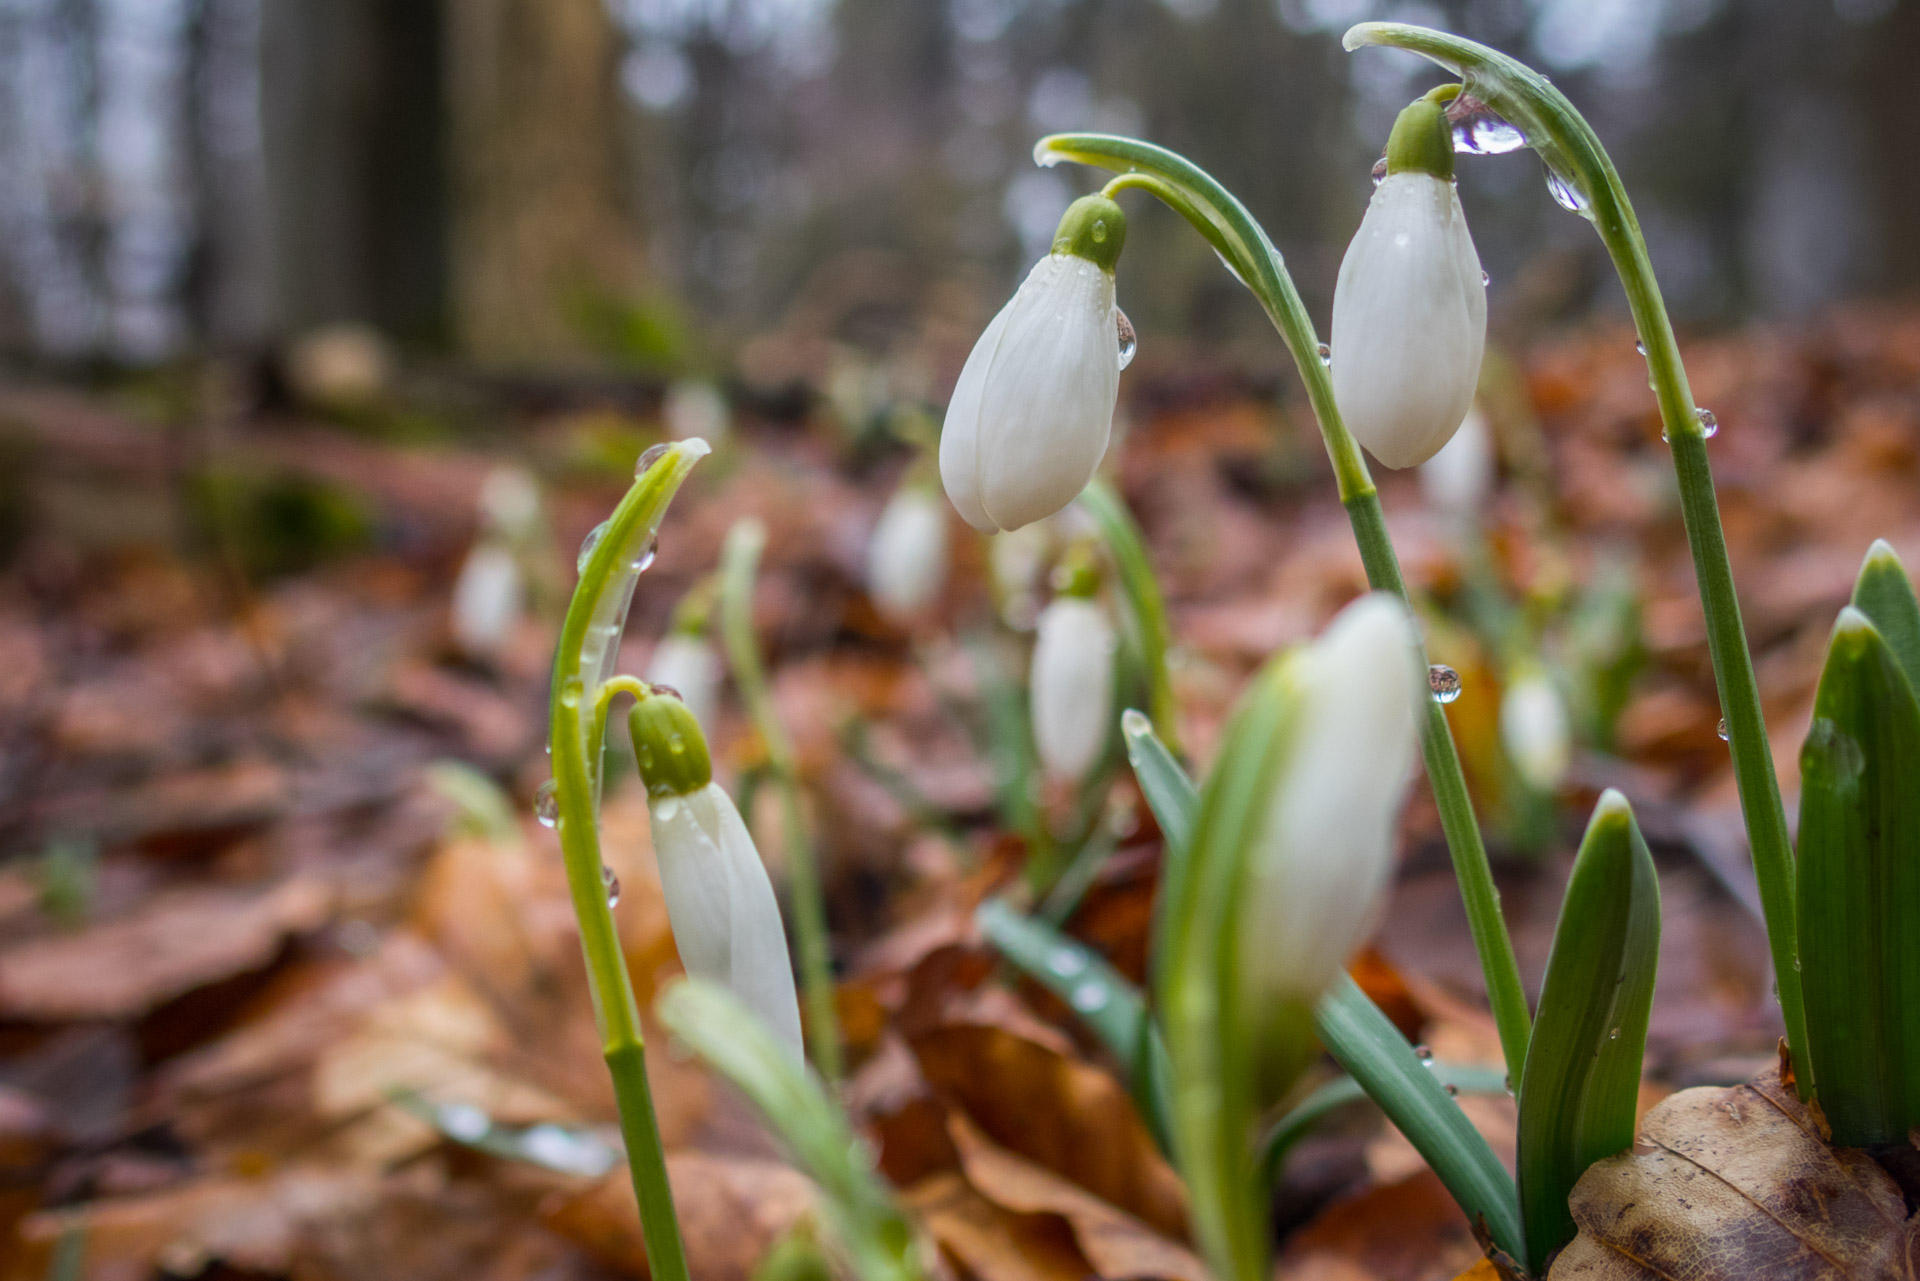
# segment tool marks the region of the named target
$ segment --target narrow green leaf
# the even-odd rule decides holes
[[[1145,1122],[1163,1152],[1171,1152],[1168,1136],[1168,1071],[1166,1045],[1148,1013],[1142,993],[1092,948],[1040,921],[1022,915],[997,897],[981,903],[975,919],[984,936],[1014,965],[1068,1004],[1126,1069],[1128,1087]]]
[[[874,1172],[872,1154],[814,1074],[774,1038],[764,1024],[721,984],[690,978],[669,988],[657,1002],[656,1011],[671,1033],[728,1080],[755,1105],[796,1164],[821,1187],[823,1214],[860,1281],[917,1281],[921,1277],[920,1248],[912,1228]]]
[[[1366,1090],[1350,1075],[1339,1075],[1316,1089],[1275,1122],[1262,1140],[1259,1166],[1265,1186],[1272,1186],[1288,1151],[1335,1111],[1367,1100]],[[1433,1060],[1426,1065],[1432,1074],[1449,1093],[1506,1094],[1504,1074],[1498,1070]]]
[[[1079,505],[1093,517],[1119,574],[1128,627],[1144,665],[1153,716],[1170,743],[1177,747],[1176,711],[1167,659],[1171,636],[1163,598],[1141,534],[1122,498],[1103,481],[1095,478],[1080,495]]]
[[[1531,1271],[1543,1277],[1552,1256],[1576,1235],[1567,1196],[1590,1164],[1632,1146],[1636,1103],[1659,946],[1659,895],[1656,871],[1626,798],[1609,788],[1599,799],[1578,853],[1560,911],[1521,1084],[1517,1147],[1518,1185]]]
[[[1144,796],[1166,840],[1168,858],[1177,859],[1184,855],[1190,843],[1194,821],[1199,805],[1198,789],[1155,731],[1154,723],[1139,711],[1130,709],[1122,715],[1121,724],[1128,757]]]
[[[1496,1247],[1517,1260],[1526,1257],[1515,1184],[1499,1160],[1432,1071],[1389,1020],[1349,976],[1342,975],[1315,1009],[1315,1027],[1325,1047],[1420,1153],[1470,1220],[1483,1226]]]
[[[1838,1143],[1851,1146],[1904,1140],[1910,1128],[1920,1125],[1920,764],[1920,704],[1893,648],[1865,613],[1849,606],[1840,612],[1816,697],[1813,722],[1801,755],[1802,787],[1798,870],[1799,954],[1806,996],[1808,1044],[1818,1097]]]
[[[1893,548],[1884,540],[1875,540],[1858,573],[1851,604],[1866,615],[1887,643],[1911,686],[1920,694],[1920,606],[1909,577]]]

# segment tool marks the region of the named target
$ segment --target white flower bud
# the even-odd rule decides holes
[[[496,654],[505,643],[520,615],[524,596],[521,570],[511,549],[492,539],[483,539],[475,544],[462,566],[453,589],[451,605],[451,626],[454,640],[462,651],[477,658]]]
[[[881,513],[868,546],[868,592],[882,615],[897,622],[907,620],[921,611],[938,595],[946,580],[948,545],[947,513],[937,497],[918,485],[907,485],[897,490]]]
[[[950,400],[940,443],[940,471],[948,496],[966,521],[984,533],[1015,529],[1055,513],[1079,496],[1106,452],[1117,396],[1120,356],[1112,267],[1124,237],[1125,221],[1117,206],[1102,197],[1086,197],[1074,204],[1063,219],[1054,252],[1038,263],[979,339],[962,370]]]
[[[676,691],[685,705],[703,727],[712,725],[717,706],[721,670],[719,656],[705,636],[674,632],[663,637],[656,645],[648,661],[644,678],[650,684],[664,685]]]
[[[1557,687],[1545,673],[1534,668],[1518,676],[1507,686],[1502,698],[1499,721],[1502,742],[1508,756],[1521,777],[1537,790],[1548,791],[1556,788],[1565,777],[1570,764],[1571,748],[1569,714]]]
[[[1485,282],[1451,175],[1452,150],[1442,105],[1422,99],[1403,112],[1388,146],[1388,172],[1374,192],[1364,218],[1345,255],[1337,278],[1331,326],[1332,380],[1337,405],[1349,430],[1381,463],[1402,469],[1429,460],[1455,432],[1471,405],[1485,343]]]
[[[682,796],[669,791],[649,798],[652,836],[672,932],[687,973],[724,984],[766,1023],[797,1059],[802,1057],[801,1029],[796,992],[783,925],[771,883],[752,840],[732,800],[720,786],[711,782]]]
[[[1092,767],[1114,726],[1113,691],[1116,635],[1103,610],[1091,600],[1067,595],[1054,600],[1040,614],[1030,672],[1029,701],[1036,745],[1043,768],[1055,776],[1078,781]]]
[[[727,402],[721,391],[711,383],[695,380],[680,380],[669,386],[663,404],[663,415],[669,435],[678,440],[701,438],[716,445],[725,439],[731,427],[731,413]]]
[[[1431,458],[1419,466],[1419,482],[1427,504],[1435,513],[1460,524],[1477,523],[1495,484],[1495,460],[1492,437],[1485,416],[1477,406],[1470,408],[1455,435]]]
[[[1315,1001],[1375,926],[1391,874],[1396,821],[1413,768],[1424,684],[1413,627],[1403,605],[1391,596],[1375,592],[1346,607],[1301,658],[1293,679],[1298,705],[1260,842],[1249,858],[1239,946],[1243,990],[1251,1002]]]

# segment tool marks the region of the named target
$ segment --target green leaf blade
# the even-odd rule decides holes
[[[1848,606],[1837,621],[1816,698],[1813,724],[1803,750],[1799,864],[1799,954],[1807,1000],[1807,1032],[1817,1095],[1839,1145],[1898,1142],[1920,1121],[1920,906],[1920,705],[1893,646],[1864,612]]]
[[[1655,978],[1660,932],[1658,880],[1652,860],[1626,799],[1611,789],[1602,795],[1583,839],[1562,904],[1521,1084],[1517,1149],[1518,1187],[1532,1271],[1543,1276],[1551,1256],[1576,1235],[1567,1195],[1590,1164],[1632,1145],[1642,1059]]]
[[[1851,604],[1866,615],[1887,643],[1911,686],[1920,694],[1920,607],[1910,579],[1893,548],[1884,540],[1876,540],[1865,559],[1857,577]]]

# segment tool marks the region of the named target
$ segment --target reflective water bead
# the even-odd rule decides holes
[[[1449,113],[1453,120],[1452,133],[1454,151],[1463,154],[1504,154],[1527,145],[1527,139],[1520,129],[1492,112],[1476,99],[1463,96],[1456,100]]]
[[[1326,343],[1320,343],[1317,347],[1317,353],[1323,366],[1331,366],[1331,351],[1330,346]]]
[[[1374,185],[1378,186],[1387,175],[1387,159],[1383,156],[1373,164],[1371,172],[1371,179]]]
[[[1636,341],[1635,347],[1636,352],[1643,357],[1647,355],[1647,349],[1644,341]]]
[[[654,562],[657,556],[658,545],[656,537],[648,541],[628,566],[633,573],[645,572]]]
[[[1121,723],[1122,730],[1128,737],[1137,739],[1152,734],[1152,721],[1143,713],[1135,709],[1128,709],[1122,714]]]
[[[650,447],[640,454],[635,465],[635,475],[636,479],[644,475],[657,462],[669,452],[672,446],[664,442]]]
[[[1057,976],[1064,978],[1075,977],[1086,969],[1086,960],[1084,955],[1070,948],[1058,948],[1049,954],[1047,962],[1048,969]]]
[[[593,554],[609,528],[610,521],[603,521],[591,530],[583,540],[576,561],[577,572],[584,573]]]
[[[557,781],[550,779],[540,785],[535,794],[534,801],[534,812],[537,819],[542,825],[551,828],[556,826],[559,814],[559,808],[557,796]]]
[[[1487,271],[1483,270],[1481,274],[1482,284],[1484,288],[1490,285],[1491,281],[1490,275]]]
[[[1719,719],[1716,729],[1716,734],[1721,741],[1725,742],[1730,740],[1730,733],[1728,723],[1725,717]]]
[[[1558,204],[1572,212],[1585,213],[1589,207],[1586,198],[1571,181],[1549,167],[1546,172],[1546,182],[1550,193]]]
[[[1431,694],[1434,700],[1444,705],[1452,703],[1460,696],[1463,686],[1462,678],[1456,670],[1443,664],[1435,664],[1429,667],[1429,685]]]
[[[1083,1013],[1092,1013],[1107,1005],[1110,993],[1106,983],[1090,981],[1075,986],[1070,997],[1070,1003],[1076,1011]]]
[[[1608,1037],[1609,1041],[1617,1040],[1621,1034],[1621,1028],[1616,1027],[1609,1030]]]
[[[601,879],[605,892],[607,904],[609,908],[616,906],[619,901],[621,890],[620,882],[616,874],[610,866],[602,863],[601,870]]]
[[[1450,1097],[1457,1097],[1460,1092],[1458,1084],[1449,1082],[1444,1084],[1443,1088]]]
[[[1696,408],[1695,413],[1696,421],[1701,425],[1703,437],[1710,439],[1717,434],[1718,424],[1716,415],[1710,410],[1703,408]]]
[[[1117,356],[1119,369],[1125,370],[1133,361],[1137,348],[1137,335],[1134,326],[1123,310],[1116,307],[1115,314],[1118,348]]]
[[[1431,1063],[1434,1056],[1431,1047],[1424,1043],[1414,1045],[1414,1051],[1417,1058],[1424,1063]]]

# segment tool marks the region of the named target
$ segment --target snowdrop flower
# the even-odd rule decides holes
[[[1344,608],[1318,639],[1281,669],[1295,701],[1277,782],[1245,875],[1239,950],[1243,990],[1251,1007],[1271,1008],[1286,1002],[1313,1003],[1373,930],[1390,879],[1397,817],[1411,776],[1425,682],[1411,621],[1399,600],[1376,592]]]
[[[1508,756],[1523,780],[1539,791],[1551,791],[1564,779],[1570,764],[1571,748],[1569,714],[1557,687],[1546,673],[1535,667],[1523,671],[1507,686],[1501,701],[1499,721],[1502,742]]]
[[[1484,413],[1476,406],[1470,408],[1455,435],[1431,458],[1419,466],[1419,483],[1429,509],[1461,525],[1476,524],[1495,484],[1495,459],[1492,436]]]
[[[909,483],[897,490],[886,505],[874,529],[868,549],[867,580],[869,594],[882,615],[895,622],[904,622],[920,612],[938,595],[946,580],[948,545],[947,513],[936,497],[921,485]]]
[[[712,781],[709,751],[698,722],[679,698],[655,692],[636,704],[629,718],[639,768],[648,792],[652,837],[671,929],[688,974],[722,983],[761,1018],[798,1060],[803,1056],[796,990],[783,926],[771,883],[747,828],[728,794]]]
[[[1036,746],[1043,768],[1054,777],[1078,781],[1092,768],[1114,727],[1113,689],[1116,636],[1103,608],[1091,598],[1097,582],[1089,567],[1076,574],[1073,582],[1040,613],[1030,671],[1029,702]]]
[[[1119,206],[1102,195],[1075,200],[1060,221],[1051,255],[1039,262],[978,340],[963,368],[950,400],[940,443],[940,472],[948,496],[967,522],[984,533],[1016,529],[1059,511],[1074,499],[1092,477],[1107,448],[1116,401],[1122,352],[1113,270],[1125,239],[1126,223]]]
[[[476,542],[462,566],[453,589],[451,608],[452,633],[456,644],[466,654],[480,658],[496,654],[506,642],[521,613],[524,589],[520,567],[512,549],[496,538],[487,537]]]
[[[669,435],[678,440],[700,438],[717,445],[727,437],[731,427],[731,414],[726,399],[720,390],[711,383],[691,379],[674,382],[668,389],[663,403],[663,414]]]
[[[691,714],[703,726],[711,724],[717,708],[721,669],[719,656],[708,638],[701,631],[681,631],[676,628],[657,643],[649,659],[645,674],[647,684],[665,686],[677,692]]]
[[[1410,467],[1432,458],[1457,430],[1471,405],[1485,343],[1485,282],[1452,180],[1453,150],[1443,102],[1431,94],[1406,107],[1395,124],[1387,148],[1387,170],[1346,253],[1337,278],[1331,325],[1332,381],[1337,406],[1351,433],[1382,463],[1391,468]]]

